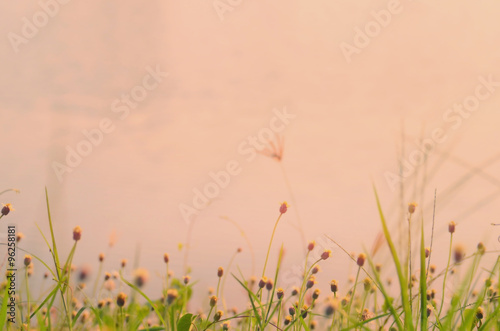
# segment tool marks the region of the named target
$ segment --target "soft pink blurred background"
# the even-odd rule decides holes
[[[391,22],[347,63],[339,46],[344,42],[353,44],[355,29],[375,20],[370,12],[385,9],[390,1],[321,1],[278,0],[266,4],[243,0],[220,19],[211,1],[126,1],[97,4],[74,0],[60,6],[57,13],[15,52],[9,40],[13,34],[22,35],[23,17],[30,19],[41,10],[37,3],[0,3],[1,52],[2,74],[0,80],[2,163],[1,189],[18,188],[22,194],[5,193],[0,202],[11,202],[17,210],[1,221],[3,234],[9,221],[27,236],[20,246],[45,258],[49,255],[35,224],[47,231],[44,186],[49,190],[56,232],[63,248],[71,245],[71,230],[79,224],[84,230],[74,264],[91,264],[96,271],[98,252],[107,252],[105,270],[117,270],[121,258],[132,260],[140,246],[139,265],[149,269],[152,277],[145,292],[157,293],[164,270],[162,254],[169,251],[176,276],[182,276],[184,251],[178,251],[178,244],[185,242],[188,228],[179,211],[179,204],[191,204],[194,188],[202,189],[210,181],[209,172],[223,170],[229,160],[237,160],[242,170],[199,216],[193,226],[189,259],[198,299],[204,298],[207,286],[216,286],[216,267],[225,265],[239,246],[244,250],[236,259],[231,272],[239,266],[248,277],[252,270],[252,255],[238,228],[219,217],[228,216],[242,228],[254,248],[257,275],[261,269],[280,202],[292,200],[278,162],[262,155],[249,162],[238,151],[238,145],[267,126],[275,108],[297,115],[284,130],[285,150],[282,162],[297,202],[280,222],[273,248],[272,263],[281,242],[286,249],[285,272],[302,263],[302,241],[295,227],[298,209],[310,241],[328,234],[350,251],[369,250],[380,228],[372,187],[374,181],[394,230],[398,228],[400,205],[416,200],[430,238],[433,190],[438,192],[435,234],[434,263],[442,265],[446,254],[446,223],[454,219],[458,224],[456,238],[472,251],[479,240],[491,250],[498,249],[500,230],[489,223],[500,222],[497,209],[500,195],[499,128],[500,89],[492,93],[456,130],[442,119],[448,108],[474,94],[480,76],[500,81],[498,3],[494,1],[399,1],[399,13],[391,16]],[[407,188],[404,199],[389,187],[383,175],[388,171],[398,173],[398,160],[403,141],[406,160],[420,137],[428,138],[437,127],[446,130],[447,139],[429,154],[423,200],[421,190],[424,167],[404,182]],[[64,162],[67,146],[73,148],[85,138],[81,131],[96,128],[104,117],[111,119],[116,128],[71,172],[58,181],[52,162]],[[123,121],[112,109],[112,102],[142,82],[149,66],[170,73]],[[341,250],[333,248],[333,259],[323,264],[322,287],[333,277],[344,283],[350,274],[349,260]],[[231,278],[227,283],[228,305],[243,304],[237,285]],[[109,236],[116,233],[116,245],[108,249]],[[383,250],[379,256],[382,261],[388,257]]]

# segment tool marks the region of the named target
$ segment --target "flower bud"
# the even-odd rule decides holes
[[[121,292],[120,292],[117,297],[116,302],[119,307],[123,307],[125,304],[125,303],[127,296],[125,293]]]
[[[79,241],[81,239],[82,229],[78,226],[76,226],[73,231],[73,240],[75,241]]]
[[[358,256],[357,260],[357,264],[359,267],[363,267],[364,264],[366,259],[366,255],[364,253],[360,253]]]

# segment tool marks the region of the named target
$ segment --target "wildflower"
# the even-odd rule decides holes
[[[291,295],[293,296],[298,295],[299,291],[299,288],[295,286],[292,288],[292,292]]]
[[[111,274],[109,272],[105,272],[104,279],[106,281],[110,279],[111,278]]]
[[[219,310],[215,313],[214,317],[214,321],[217,322],[220,320],[223,315],[223,312],[220,310]]]
[[[337,293],[338,289],[338,284],[337,280],[332,280],[330,283],[331,293],[332,291],[335,295]]]
[[[303,305],[302,309],[301,310],[301,314],[303,319],[305,319],[307,316],[308,311],[309,307],[307,305]]]
[[[381,269],[381,267],[382,267],[380,263],[379,263],[375,265],[375,268],[376,272],[380,273]]]
[[[448,226],[449,233],[453,234],[455,231],[456,223],[453,221],[451,221]]]
[[[224,270],[222,267],[219,267],[217,273],[217,275],[219,278],[223,276]]]
[[[484,309],[482,307],[478,307],[476,311],[476,317],[478,320],[482,320],[484,317]]]
[[[222,325],[222,330],[225,331],[229,330],[230,326],[230,321],[225,321]]]
[[[99,262],[103,262],[104,261],[104,257],[105,257],[104,253],[100,253],[98,257],[99,261]]]
[[[365,321],[371,318],[372,317],[372,313],[368,310],[370,309],[365,308],[362,313],[361,318],[362,321]]]
[[[19,232],[18,232],[16,236],[16,242],[19,242],[25,237],[23,233]]]
[[[174,289],[171,289],[167,290],[167,304],[171,304],[177,299],[178,295],[178,291]]]
[[[296,310],[294,306],[291,306],[289,309],[289,314],[292,316],[294,316],[296,312]]]
[[[191,277],[188,275],[187,275],[183,277],[183,281],[186,286],[189,282]]]
[[[120,292],[117,297],[116,302],[119,307],[123,307],[125,304],[125,303],[127,296],[125,293],[121,292]]]
[[[363,282],[364,286],[364,290],[367,291],[369,291],[371,289],[372,285],[371,279],[367,277],[368,278],[365,278]]]
[[[412,214],[414,213],[416,208],[418,205],[414,202],[410,203],[409,203],[408,207],[408,211],[411,215]]]
[[[212,296],[210,299],[210,307],[214,307],[217,303],[218,299],[216,296]]]
[[[110,279],[106,281],[105,280],[104,287],[107,291],[111,292],[115,289],[116,285],[114,281],[111,279]]]
[[[30,255],[25,255],[24,260],[24,264],[25,266],[29,266],[31,264],[32,258]]]
[[[321,272],[321,269],[319,265],[316,265],[316,267],[315,265],[311,271],[312,274],[317,274],[320,270]]]
[[[314,276],[311,276],[308,280],[306,284],[306,288],[309,289],[313,287],[316,282]]]
[[[280,301],[283,297],[284,295],[284,291],[281,287],[277,289],[277,297]]]
[[[6,203],[8,204],[3,204],[3,208],[1,210],[1,215],[4,216],[8,215],[10,211],[14,211],[14,209],[10,203]]]
[[[317,289],[313,292],[312,296],[313,300],[317,300],[320,294],[320,290],[318,289]]]
[[[81,239],[82,229],[78,226],[76,226],[73,231],[73,239],[75,242],[80,240]]]
[[[266,288],[269,292],[270,291],[272,290],[274,283],[273,285],[273,280],[269,278],[266,283]]]
[[[485,245],[481,242],[479,242],[477,246],[478,253],[482,255],[484,254],[486,250]]]
[[[121,267],[124,268],[125,268],[127,263],[127,259],[122,259],[121,262]]]
[[[167,265],[169,262],[169,256],[166,252],[164,255],[164,261]]]
[[[310,324],[310,329],[312,330],[316,328],[317,324],[318,323],[314,320],[312,320]]]
[[[237,248],[237,253],[241,253],[243,249],[240,247]]]
[[[284,325],[289,325],[291,323],[292,319],[292,317],[290,316],[286,316],[284,321]]]
[[[425,258],[428,258],[430,256],[431,250],[429,247],[425,247]]]
[[[357,264],[359,267],[363,267],[364,264],[366,259],[366,255],[364,253],[360,253],[358,256],[357,260]]]
[[[140,288],[141,287],[146,283],[149,278],[149,273],[146,269],[140,268],[134,271],[134,282],[136,286]]]
[[[436,269],[437,268],[435,264],[431,264],[429,268],[429,270],[431,274],[435,273]]]
[[[455,262],[456,263],[458,263],[462,261],[465,255],[465,249],[463,245],[458,244],[458,245],[455,246],[453,254]]]
[[[259,284],[259,288],[261,288],[261,289],[265,287],[267,282],[267,278],[266,277],[262,277],[260,280],[258,286]]]
[[[312,251],[314,249],[315,245],[316,244],[314,240],[312,242],[311,240],[308,244],[307,250],[308,249],[310,251]]]
[[[330,250],[325,250],[321,255],[321,259],[325,260],[329,258],[331,255],[332,251]]]
[[[283,202],[281,205],[279,210],[281,214],[282,214],[286,213],[289,206],[287,203],[288,202]]]

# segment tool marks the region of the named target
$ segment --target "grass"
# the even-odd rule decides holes
[[[313,241],[304,248],[306,255],[301,281],[294,290],[285,290],[280,287],[280,274],[283,258],[283,245],[279,249],[272,244],[280,219],[287,217],[288,205],[284,202],[271,218],[275,219],[260,279],[239,272],[230,272],[235,254],[225,269],[221,267],[213,273],[217,276],[216,291],[206,298],[209,304],[201,311],[190,311],[190,303],[197,284],[186,274],[180,278],[172,277],[169,254],[158,253],[166,266],[162,290],[153,297],[146,295],[142,288],[149,276],[146,270],[137,270],[131,280],[124,276],[125,260],[121,261],[121,271],[115,275],[103,274],[101,268],[104,255],[100,257],[98,277],[91,289],[86,288],[86,275],[76,273],[72,267],[73,256],[85,237],[78,226],[73,233],[74,244],[68,253],[64,254],[58,250],[50,211],[49,196],[46,191],[47,219],[50,231],[47,236],[39,229],[51,256],[50,261],[43,261],[32,252],[18,274],[23,280],[16,299],[16,323],[7,322],[10,299],[8,278],[3,282],[0,291],[0,330],[167,330],[171,331],[206,330],[279,330],[283,331],[322,330],[500,330],[500,306],[498,300],[500,277],[500,258],[497,251],[489,251],[480,243],[477,250],[466,256],[461,248],[453,246],[454,223],[449,223],[449,240],[445,247],[434,248],[448,251],[448,262],[440,271],[431,263],[432,239],[425,236],[423,219],[418,219],[414,203],[409,204],[408,213],[401,222],[419,224],[420,231],[409,231],[409,235],[418,246],[417,254],[410,255],[411,245],[404,251],[397,248],[376,190],[374,188],[375,204],[374,212],[378,212],[383,234],[383,240],[390,252],[390,264],[380,266],[374,253],[364,252],[355,257],[333,238],[328,238],[346,254],[357,268],[356,276],[351,286],[340,288],[336,279],[331,282],[331,293],[321,294],[316,278],[322,264],[333,263],[329,249],[312,254],[318,248]],[[223,294],[227,278],[235,279],[244,292],[249,305],[240,312],[227,309]],[[34,276],[31,259],[43,265],[52,281],[40,297],[34,296],[29,278]],[[381,269],[394,271],[397,276],[397,291],[382,278]],[[487,254],[497,254],[494,265],[485,265],[482,258]],[[276,266],[267,265],[272,251],[279,251]],[[1,217],[7,216],[12,208],[7,212],[3,208]]]

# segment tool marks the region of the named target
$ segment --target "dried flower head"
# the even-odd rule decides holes
[[[189,275],[187,275],[183,277],[183,281],[186,286],[189,282],[191,278]]]
[[[19,242],[25,237],[23,233],[22,232],[18,232],[16,235],[16,242]]]
[[[312,295],[313,300],[317,300],[320,294],[320,290],[319,289],[315,289],[315,290]]]
[[[459,244],[458,244],[454,246],[453,254],[455,263],[460,263],[463,259],[465,256],[465,248],[463,245]]]
[[[316,243],[314,240],[309,242],[307,247],[308,251],[312,251],[314,248],[316,244]]]
[[[306,288],[309,289],[313,287],[316,282],[315,277],[313,276],[311,276],[308,280],[306,284]]]
[[[178,295],[178,291],[175,289],[170,289],[168,290],[167,291],[167,304],[169,305],[171,304],[177,299]]]
[[[3,208],[1,210],[1,215],[4,216],[8,215],[11,211],[14,211],[14,209],[10,203],[6,203],[8,204],[3,204]]]
[[[216,296],[212,296],[210,299],[210,307],[212,307],[216,306],[218,299]]]
[[[224,271],[223,267],[219,267],[217,273],[217,275],[219,278],[223,276],[224,272]]]
[[[484,317],[484,309],[482,307],[478,307],[476,311],[476,317],[478,320],[482,320]]]
[[[146,269],[142,268],[141,268],[134,270],[134,282],[136,286],[140,288],[141,287],[148,281],[149,277],[149,273]]]
[[[279,210],[281,214],[282,214],[286,213],[288,208],[289,208],[289,206],[286,201],[284,202],[280,205],[280,209]]]
[[[299,288],[295,286],[292,288],[292,290],[291,295],[293,296],[298,295],[299,291]]]
[[[223,311],[219,310],[215,313],[214,317],[214,321],[217,322],[221,319],[223,315]]]
[[[230,327],[230,321],[224,321],[222,324],[222,330],[224,331],[228,331]]]
[[[324,260],[326,260],[331,256],[332,252],[331,250],[325,250],[321,255],[321,259]]]
[[[268,279],[267,280],[266,285],[266,289],[269,291],[271,291],[273,287],[274,283],[272,279],[270,278]]]
[[[29,266],[30,265],[32,261],[32,257],[29,255],[25,255],[24,260],[24,264],[25,266]]]
[[[276,293],[277,295],[277,297],[280,301],[283,298],[284,294],[284,290],[280,287],[281,288],[278,288]]]
[[[357,260],[357,264],[359,267],[363,267],[364,264],[366,259],[366,255],[364,253],[360,253],[358,256]]]
[[[265,287],[267,282],[267,278],[266,277],[262,277],[260,280],[258,285],[261,289]]]
[[[450,221],[452,222],[449,222],[448,229],[449,233],[451,233],[451,234],[455,232],[456,223],[454,221]]]
[[[285,327],[287,325],[289,325],[292,321],[292,317],[290,316],[286,316],[284,322]]]
[[[291,306],[289,309],[289,314],[292,316],[294,316],[296,312],[296,310],[294,306]]]
[[[414,213],[417,206],[418,206],[417,203],[413,202],[411,203],[409,203],[408,207],[408,211],[411,215],[412,214]]]
[[[338,284],[337,280],[332,280],[330,283],[331,292],[335,293],[334,294],[338,292]]]
[[[98,257],[99,261],[99,262],[103,262],[105,257],[104,253],[100,253]]]
[[[169,262],[169,255],[166,253],[164,253],[164,261],[167,265]]]
[[[315,265],[311,271],[312,274],[316,274],[321,271],[321,269],[319,265],[316,265],[316,267]]]
[[[111,274],[109,272],[105,272],[104,277],[104,279],[105,281],[111,278]]]
[[[82,233],[82,229],[78,226],[76,226],[73,231],[73,240],[75,241],[79,241],[81,238]]]
[[[120,292],[117,297],[116,302],[119,307],[123,307],[125,304],[127,297],[126,293]]]

